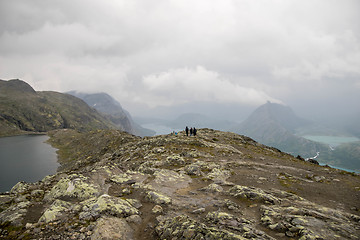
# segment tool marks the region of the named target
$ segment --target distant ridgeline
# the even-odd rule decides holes
[[[312,131],[321,129],[323,133],[331,133],[332,129],[326,129],[310,121],[297,116],[290,107],[279,104],[269,102],[257,108],[244,122],[231,129],[231,131],[248,136],[263,144],[274,147],[291,154],[295,156],[299,155],[305,158],[311,158],[318,155],[317,153],[320,152],[319,158],[315,158],[320,162],[352,170],[360,171],[360,142],[344,144],[332,149],[326,144],[306,139],[298,134],[300,132]]]
[[[91,94],[74,91],[67,92],[68,93],[81,99],[86,102],[89,106],[94,108],[100,113],[108,120],[112,122],[117,127],[129,133],[139,136],[151,136],[155,134],[155,132],[151,130],[142,127],[138,124],[134,122],[129,112],[128,112],[122,108],[121,104],[108,94],[104,93],[95,93]]]
[[[65,94],[51,91],[35,91],[30,85],[23,81],[17,79],[8,81],[0,80],[0,136],[8,136],[33,132],[45,132],[56,129],[69,128],[81,131],[86,131],[96,129],[118,129],[120,128],[100,114],[94,109],[90,107],[82,100],[69,94]]]

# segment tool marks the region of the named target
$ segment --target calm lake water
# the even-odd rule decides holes
[[[171,128],[167,126],[161,125],[150,123],[149,124],[145,124],[141,125],[142,127],[150,129],[156,132],[155,135],[160,135],[169,134],[173,132],[173,131],[178,132],[183,130],[181,129]]]
[[[335,147],[340,145],[344,143],[346,143],[360,141],[360,139],[359,139],[355,137],[348,137],[330,136],[311,136],[307,135],[309,136],[302,136],[305,138],[313,141],[322,143],[330,145],[331,147]]]
[[[18,181],[33,182],[40,180],[47,175],[56,173],[58,167],[56,149],[44,142],[50,137],[43,135],[22,135],[24,136],[5,137],[0,139],[0,192],[9,191]]]

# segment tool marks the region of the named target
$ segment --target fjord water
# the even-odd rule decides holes
[[[18,181],[33,182],[40,180],[47,175],[56,173],[58,167],[56,149],[44,142],[50,137],[43,135],[23,135],[21,136],[17,136],[0,138],[0,192],[9,191]]]
[[[344,143],[346,143],[360,141],[360,139],[355,137],[351,137],[335,136],[319,136],[307,135],[302,137],[313,141],[322,143],[327,144],[331,147],[336,147]]]

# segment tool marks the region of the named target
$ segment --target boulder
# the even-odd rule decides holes
[[[121,218],[104,216],[100,218],[96,221],[96,225],[91,236],[91,240],[130,240],[134,239],[134,232],[130,226],[125,219]]]
[[[168,197],[164,195],[154,191],[149,191],[146,197],[149,201],[154,203],[157,204],[163,204],[161,205],[171,204],[172,201],[171,198]]]
[[[0,223],[6,223],[10,222],[12,225],[17,226],[21,226],[22,224],[22,222],[28,211],[28,209],[31,205],[31,202],[25,199],[25,200],[14,205],[12,205],[0,213]]]
[[[108,215],[120,217],[127,217],[135,214],[139,214],[139,211],[127,201],[123,199],[111,196],[104,194],[97,198],[89,199],[81,203],[83,206],[82,211],[79,218],[89,220],[98,218],[102,215]]]
[[[81,201],[91,198],[98,195],[98,189],[92,184],[88,183],[89,179],[81,174],[73,174],[63,178],[58,182],[54,185],[50,192],[45,195],[44,199],[47,201],[51,201],[55,199],[73,199]]]
[[[201,176],[202,174],[201,170],[201,166],[199,164],[193,163],[195,164],[192,164],[185,166],[184,170],[186,173],[187,174],[191,176]]]
[[[171,166],[181,166],[185,164],[185,162],[184,158],[179,155],[175,154],[174,155],[168,156],[166,160],[166,163]]]
[[[219,185],[215,183],[211,183],[213,184],[209,184],[207,187],[200,189],[207,192],[218,193],[223,192],[223,188]]]
[[[29,190],[30,188],[30,184],[23,181],[20,182],[19,182],[15,185],[14,185],[10,191],[11,194],[20,194],[25,192]]]
[[[64,213],[68,212],[72,205],[73,204],[60,200],[56,199],[51,205],[48,209],[45,210],[45,211],[40,218],[38,222],[48,223],[59,219]]]
[[[269,193],[267,193],[261,189],[253,187],[242,186],[240,185],[236,185],[229,190],[230,195],[234,196],[234,197],[252,200],[258,201],[270,204],[275,204],[280,203],[280,199]]]
[[[308,159],[307,161],[314,164],[319,165],[319,162],[317,160],[313,159]]]

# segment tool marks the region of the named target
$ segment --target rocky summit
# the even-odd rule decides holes
[[[61,166],[57,174],[49,176],[36,183],[21,182],[15,185],[10,192],[0,195],[0,239],[190,239],[302,239],[360,239],[360,179],[359,175],[327,167],[323,167],[291,156],[276,149],[262,145],[245,136],[206,129],[200,129],[197,136],[187,136],[183,133],[141,138],[117,130],[102,130],[85,133],[65,129],[51,132],[50,143],[59,149],[58,153]]]

